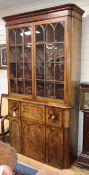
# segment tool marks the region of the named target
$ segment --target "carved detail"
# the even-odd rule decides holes
[[[10,99],[9,104],[9,114],[12,115],[13,117],[12,113],[13,115],[13,112],[15,112],[17,117],[20,117],[20,103],[16,101],[11,101]]]

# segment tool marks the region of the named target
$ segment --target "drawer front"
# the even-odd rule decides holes
[[[20,102],[17,101],[9,100],[9,114],[10,112],[11,116],[16,117],[20,117]]]
[[[45,124],[45,106],[38,105],[32,104],[22,103],[21,108],[22,108],[21,112],[22,110],[22,116],[21,114],[22,118],[26,118],[30,120],[31,121],[32,121]]]
[[[46,107],[46,124],[49,125],[55,126],[58,127],[62,127],[63,125],[63,121],[62,123],[63,119],[63,111],[61,109],[53,107]]]

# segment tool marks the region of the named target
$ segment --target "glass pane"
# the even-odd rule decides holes
[[[46,65],[46,80],[54,80],[54,63],[49,63],[47,64]]]
[[[32,65],[27,63],[25,63],[24,66],[24,78],[28,78],[32,79]]]
[[[54,44],[46,44],[46,61],[54,61]]]
[[[44,79],[44,64],[41,62],[40,62],[36,64],[36,78],[39,79]]]
[[[25,46],[24,49],[24,62],[32,62],[31,49],[31,47],[29,46]]]
[[[57,64],[55,64],[55,80],[64,81],[64,63],[59,62],[61,63]]]
[[[15,48],[16,47],[10,47],[10,62],[15,62],[16,61]]]
[[[32,81],[26,80],[25,81],[25,94],[27,94],[31,95],[32,93]]]
[[[52,24],[48,24],[46,27],[46,41],[47,43],[54,42],[54,29]]]
[[[23,94],[24,92],[24,80],[20,79],[17,81],[18,93],[19,93]]]
[[[37,62],[42,61],[43,63],[44,59],[44,44],[38,44],[40,45],[36,45],[36,58]]]
[[[44,34],[43,27],[42,26],[38,26],[36,30],[36,42],[43,42],[44,40]]]
[[[42,81],[37,81],[36,84],[37,82],[36,86],[36,90],[37,96],[42,96],[43,98],[44,94],[44,82]]]
[[[55,95],[57,99],[63,99],[64,97],[64,85],[63,85],[56,83],[55,86]]]
[[[27,45],[29,47],[31,44],[31,33],[32,35],[31,29],[27,28],[24,30],[24,45]]]
[[[14,63],[10,63],[10,77],[16,77],[16,64]]]
[[[63,58],[64,58],[64,43],[56,43],[55,46],[55,61],[61,61],[58,59]]]
[[[59,23],[56,25],[55,32],[55,40],[56,42],[63,41],[64,41],[64,23],[62,22],[63,23]]]
[[[16,49],[16,55],[17,61],[23,61],[23,57],[22,46],[17,46]]]
[[[54,95],[54,83],[46,82],[46,97],[55,98]]]
[[[16,80],[12,79],[10,79],[10,91],[14,93],[18,92],[16,90]]]
[[[16,44],[22,44],[22,39],[23,33],[21,29],[18,29],[16,32]]]
[[[64,43],[59,43],[61,44],[55,44],[55,80],[64,81]]]
[[[11,30],[9,34],[9,40],[10,38],[9,42],[10,40],[10,45],[15,45],[15,31],[13,30]]]
[[[36,78],[39,79],[43,79],[44,77],[44,45],[40,44],[41,45],[37,45],[36,48]]]
[[[23,78],[23,63],[18,63],[17,66],[17,77],[19,78]]]

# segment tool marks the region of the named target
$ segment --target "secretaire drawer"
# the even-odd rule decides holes
[[[51,125],[58,127],[62,127],[63,125],[63,111],[61,109],[54,107],[46,107],[46,124]]]
[[[45,106],[38,105],[25,103],[22,103],[21,107],[22,111],[21,109],[22,113],[22,116],[21,114],[22,118],[26,118],[32,121],[40,123],[45,123]]]

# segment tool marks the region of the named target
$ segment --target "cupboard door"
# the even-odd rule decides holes
[[[13,145],[11,146],[15,148],[18,153],[21,153],[21,123],[20,119],[18,119],[12,116],[10,116],[10,144]]]
[[[12,29],[9,30],[9,59],[10,57],[9,65],[10,70],[9,68],[10,82],[9,80],[10,86],[10,92],[12,93],[16,93],[32,95],[32,31],[31,26],[27,26],[29,27],[16,28]]]
[[[62,129],[58,129],[53,127],[46,127],[46,160],[47,164],[51,165],[58,168],[62,168],[63,156],[63,131]]]
[[[64,99],[64,35],[65,31],[64,26],[64,21],[58,21],[53,23],[39,24],[35,26],[36,30],[35,34],[36,34],[36,74],[36,96],[45,97],[56,99]]]
[[[13,100],[9,100],[9,107],[10,121],[10,144],[15,148],[18,153],[21,153],[21,127],[20,112],[20,102]]]
[[[23,154],[27,156],[42,162],[45,162],[45,126],[40,124],[37,124],[32,122],[32,123],[26,120],[23,120],[22,123],[22,138],[23,142],[22,146]]]

